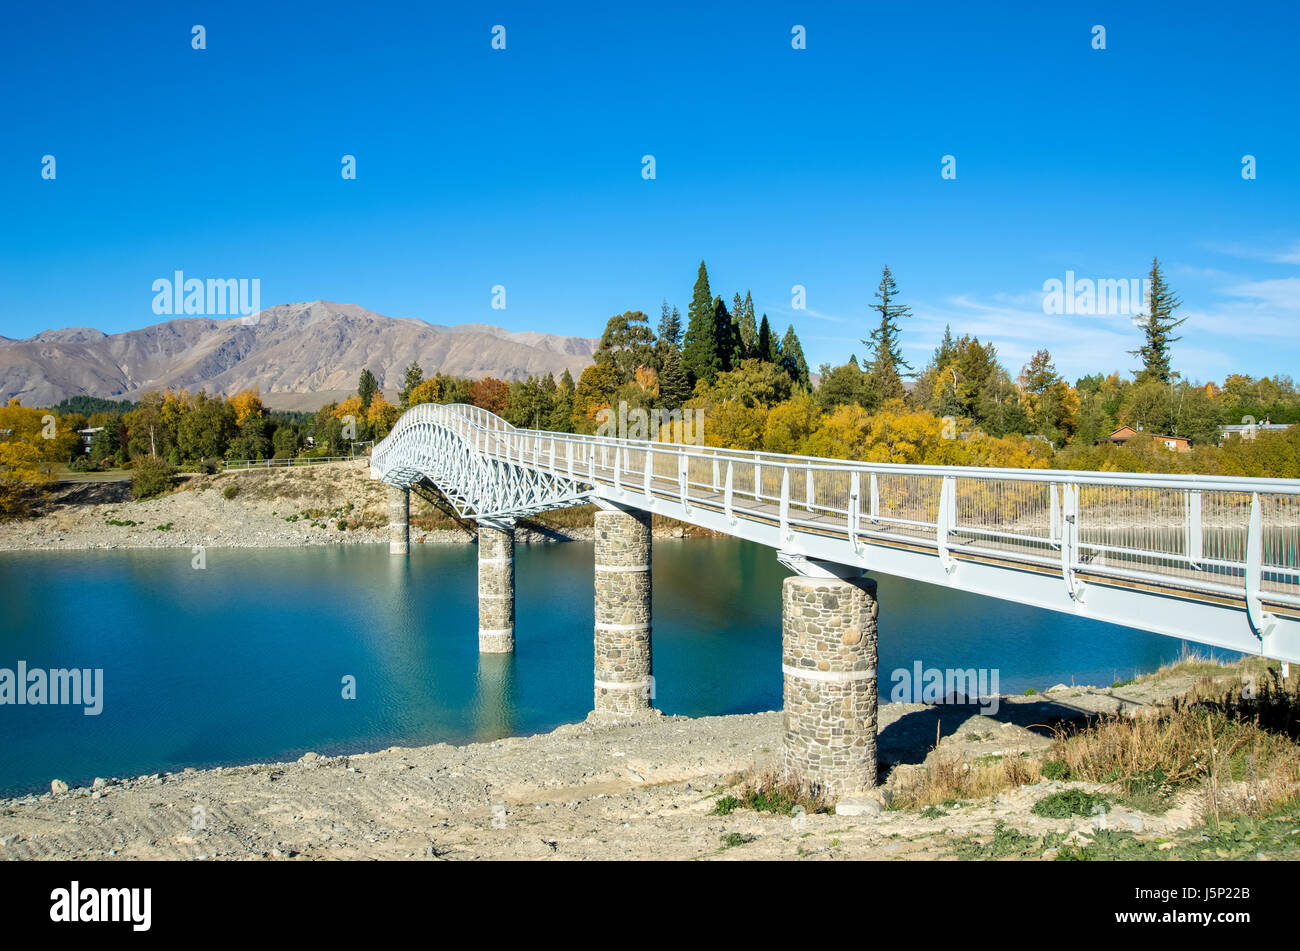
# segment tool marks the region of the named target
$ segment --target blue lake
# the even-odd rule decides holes
[[[444,742],[460,743],[542,731],[583,719],[592,706],[592,545],[569,543],[516,548],[517,651],[513,656],[480,656],[477,651],[476,549],[466,546],[416,546],[409,559],[389,557],[385,546],[333,546],[272,550],[207,550],[206,569],[193,569],[190,550],[0,553],[0,669],[103,668],[103,711],[87,717],[81,707],[0,705],[0,794],[47,791],[53,777],[79,786],[98,776],[126,776],[214,765],[292,759],[309,750],[330,754]],[[705,715],[769,711],[781,706],[780,585],[786,572],[769,549],[734,540],[656,540],[654,552],[654,666],[657,707],[670,714]],[[911,666],[997,668],[1004,694],[1066,682],[1108,684],[1177,658],[1184,648],[1179,640],[879,576],[881,692],[888,691],[890,670]],[[343,699],[343,677],[355,677],[356,699]]]

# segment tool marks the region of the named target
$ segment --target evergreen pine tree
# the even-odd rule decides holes
[[[779,365],[781,361],[780,342],[772,331],[767,315],[763,314],[759,328],[755,352],[758,359]]]
[[[740,359],[746,359],[761,355],[758,351],[758,332],[754,312],[751,293],[747,291],[743,301],[737,291],[733,300],[733,312],[739,336],[739,345]]]
[[[409,405],[409,398],[411,391],[423,381],[423,371],[417,361],[413,361],[405,369],[403,386],[399,393],[400,407],[405,410]]]
[[[733,319],[720,295],[714,302],[714,330],[721,371],[729,371],[738,367],[743,358],[738,325]]]
[[[368,368],[364,368],[359,377],[357,394],[360,398],[362,413],[368,411],[370,403],[378,389],[377,381],[374,375]]]
[[[575,384],[570,371],[566,368],[561,377],[553,398],[553,405],[549,427],[552,431],[561,432],[573,432],[573,424],[572,420],[574,405]]]
[[[711,382],[722,368],[714,322],[714,301],[710,290],[705,263],[701,260],[688,313],[687,325],[682,348],[682,368],[691,387],[701,378]]]
[[[676,349],[672,349],[666,352],[664,365],[659,377],[659,393],[658,406],[669,409],[678,409],[690,397],[692,389],[683,368],[681,352]]]
[[[1165,282],[1161,273],[1158,259],[1153,259],[1147,301],[1148,312],[1141,327],[1144,334],[1144,345],[1129,353],[1141,357],[1143,368],[1137,375],[1136,383],[1151,380],[1167,383],[1171,380],[1170,345],[1182,339],[1171,335],[1172,330],[1185,322],[1186,318],[1173,320],[1173,311],[1182,304]]]
[[[662,304],[661,316],[657,334],[658,342],[677,349],[681,342],[681,322],[679,312],[675,306],[670,309],[665,299]]]
[[[889,267],[885,266],[875,295],[880,302],[870,306],[881,314],[880,325],[870,333],[869,338],[861,341],[871,349],[872,357],[866,366],[871,376],[870,394],[873,406],[878,406],[888,399],[901,398],[906,394],[902,381],[902,369],[911,371],[911,366],[902,358],[898,340],[899,332],[898,319],[910,316],[910,307],[896,303],[897,287]]]
[[[800,343],[791,323],[788,328],[781,342],[781,363],[787,373],[796,384],[804,388],[810,388],[810,372]]]
[[[945,332],[940,344],[935,350],[933,358],[933,366],[939,369],[956,358],[958,351],[957,345],[952,335],[950,325],[945,325]]]

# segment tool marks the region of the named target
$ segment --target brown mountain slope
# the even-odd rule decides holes
[[[88,328],[51,330],[23,340],[0,339],[0,401],[17,395],[26,406],[50,405],[74,394],[133,399],[146,390],[173,387],[229,393],[257,386],[267,404],[277,408],[306,408],[354,391],[360,371],[367,366],[390,395],[402,386],[404,368],[415,359],[428,376],[438,371],[461,376],[513,379],[568,370],[576,377],[589,362],[597,340],[529,332],[515,333],[482,323],[445,327],[415,319],[386,317],[354,305],[319,301],[271,307],[250,318],[215,319],[200,317],[176,319],[134,331],[110,335]]]

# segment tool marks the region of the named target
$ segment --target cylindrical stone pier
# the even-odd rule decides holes
[[[864,578],[843,579],[793,576],[784,580],[782,638],[784,751],[783,764],[787,775],[819,788],[835,799],[874,787],[877,776],[877,627],[878,609],[876,581]]]
[[[402,555],[409,553],[409,488],[389,485],[389,554]]]
[[[509,653],[514,651],[514,523],[480,520],[478,526],[479,649],[481,653]]]
[[[650,513],[601,510],[595,514],[595,675],[594,708],[596,713],[629,716],[650,710],[654,693],[651,657],[651,519]]]

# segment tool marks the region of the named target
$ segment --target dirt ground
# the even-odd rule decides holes
[[[860,815],[817,814],[794,818],[739,809],[727,815],[714,814],[718,800],[747,772],[777,763],[782,738],[780,713],[698,718],[649,716],[624,724],[578,723],[545,734],[462,746],[440,745],[328,758],[309,753],[297,762],[253,765],[104,781],[85,788],[0,802],[0,859],[709,859],[950,858],[974,837],[995,835],[1001,823],[1029,832],[1086,835],[1096,831],[1092,818],[1042,819],[1029,812],[1034,802],[1065,784],[1046,781],[936,812],[877,808]],[[1039,754],[1050,742],[1035,725],[1100,712],[1141,710],[1188,687],[1191,681],[1170,680],[1114,690],[1062,687],[1036,697],[1005,698],[996,716],[982,716],[972,707],[884,704],[880,709],[879,756],[889,782],[933,756],[936,734],[943,752],[973,756]],[[1157,817],[1130,813],[1128,821],[1149,836],[1189,827],[1199,820],[1199,809],[1190,801]],[[887,781],[874,801],[882,806],[890,793]]]

